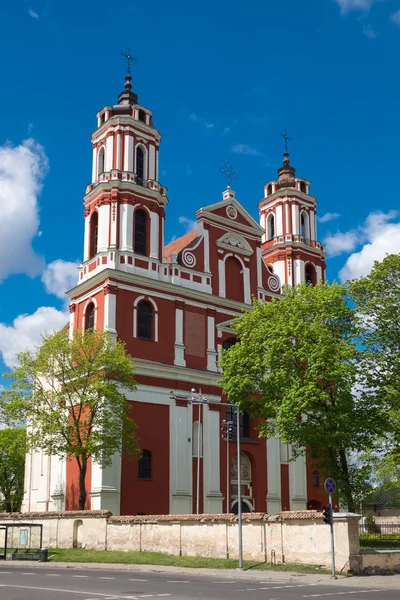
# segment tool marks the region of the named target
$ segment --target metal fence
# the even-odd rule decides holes
[[[364,538],[383,539],[387,538],[400,537],[400,523],[364,523],[359,525],[359,535]]]

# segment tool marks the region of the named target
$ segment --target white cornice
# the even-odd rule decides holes
[[[245,208],[241,205],[237,199],[233,197],[229,197],[218,202],[208,205],[197,210],[195,214],[197,218],[201,218],[202,216],[206,216],[210,219],[224,223],[230,227],[235,226],[240,229],[248,230],[253,232],[264,233],[264,230]],[[252,225],[245,225],[227,217],[223,217],[219,215],[216,215],[214,211],[229,205],[233,205],[241,215],[245,219]]]
[[[289,192],[284,193],[280,190],[269,196],[262,199],[258,202],[258,207],[261,208],[265,205],[269,204],[273,205],[279,202],[290,202],[294,200],[300,200],[314,208],[318,203],[316,197],[310,195],[305,193],[294,189]]]
[[[187,383],[193,384],[197,383],[206,386],[215,386],[219,387],[219,381],[221,377],[221,373],[202,370],[198,370],[186,367],[165,364],[163,363],[141,359],[132,356],[136,368],[134,373],[137,375],[167,379],[170,379]]]
[[[148,200],[154,200],[159,206],[164,207],[168,204],[168,197],[161,195],[159,191],[138,185],[131,181],[126,181],[119,179],[112,179],[106,182],[99,182],[91,191],[84,195],[84,204],[86,204],[94,199],[99,192],[109,192],[113,189],[117,188],[121,192],[126,191],[136,196],[134,197],[142,197]]]

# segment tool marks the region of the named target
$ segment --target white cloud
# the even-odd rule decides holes
[[[317,218],[320,223],[325,223],[338,218],[341,216],[339,213],[330,213],[328,212],[323,215]]]
[[[387,254],[400,253],[400,221],[392,222],[396,217],[398,220],[399,214],[395,211],[391,211],[385,214],[380,212],[372,213],[368,216],[364,225],[360,230],[360,240],[363,236],[363,246],[360,251],[352,254],[347,260],[344,266],[339,273],[339,276],[342,281],[349,279],[356,278],[366,275],[370,272],[375,260],[381,261]]]
[[[31,17],[35,19],[39,19],[39,16],[37,12],[32,9],[29,9],[28,12]]]
[[[363,27],[363,32],[365,36],[371,39],[376,39],[378,35],[374,29],[370,24],[368,24]]]
[[[262,156],[262,153],[261,153],[255,148],[247,144],[243,144],[241,143],[233,146],[231,150],[235,153],[238,154],[246,155],[251,156]]]
[[[74,262],[70,262],[59,259],[47,265],[42,275],[41,279],[48,294],[52,294],[68,302],[70,300],[65,296],[66,292],[78,283],[78,273],[77,269],[80,263]]]
[[[7,367],[13,368],[17,363],[16,357],[19,352],[32,349],[41,344],[41,335],[46,332],[49,333],[62,328],[68,321],[68,313],[63,311],[59,311],[52,307],[40,307],[36,312],[30,315],[20,315],[14,320],[12,325],[8,325],[0,323],[0,350],[3,360]]]
[[[180,216],[179,219],[179,223],[184,225],[186,232],[187,233],[197,228],[197,221],[191,219],[184,216]]]
[[[356,230],[351,230],[347,232],[338,232],[334,234],[328,234],[324,240],[325,249],[329,257],[337,256],[343,253],[348,253],[355,249],[359,242],[359,232]]]
[[[398,27],[400,27],[400,9],[399,9],[391,15],[389,21],[393,24]]]
[[[215,128],[215,123],[210,122],[203,118],[198,116],[196,113],[191,113],[189,117],[190,121],[196,122],[203,126],[207,129],[211,129]]]
[[[361,11],[365,12],[369,10],[372,6],[372,5],[385,0],[334,0],[339,6],[341,10],[342,14],[346,14],[352,11]]]
[[[39,220],[38,211],[38,197],[42,188],[42,181],[48,169],[48,161],[42,146],[32,139],[27,139],[17,146],[6,144],[0,147],[0,208],[1,212],[0,227],[0,281],[11,274],[22,273],[32,276],[38,275],[44,266],[43,258],[34,253],[32,246],[32,239],[38,235]]]

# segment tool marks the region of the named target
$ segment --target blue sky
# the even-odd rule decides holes
[[[289,0],[278,2],[255,0],[190,3],[182,0],[110,3],[100,0],[60,2],[15,0],[0,7],[1,96],[0,101],[0,370],[13,364],[15,353],[39,341],[42,330],[60,326],[67,316],[63,293],[76,279],[75,263],[82,258],[83,220],[82,197],[91,173],[90,133],[95,127],[95,114],[103,105],[114,103],[123,86],[124,62],[118,53],[129,45],[138,61],[133,68],[133,82],[141,103],[153,110],[155,123],[162,134],[160,181],[170,189],[165,240],[184,234],[198,207],[218,200],[226,184],[218,170],[229,160],[238,176],[234,186],[239,200],[255,217],[265,181],[274,179],[284,150],[279,133],[286,127],[291,137],[291,158],[299,176],[313,180],[312,191],[319,199],[319,239],[327,244],[329,280],[366,274],[374,257],[382,258],[386,252],[400,251],[400,220],[398,215],[399,143],[400,138],[398,57],[400,50],[400,0]]]

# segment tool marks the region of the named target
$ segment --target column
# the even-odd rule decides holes
[[[114,141],[114,137],[113,135],[109,135],[106,140],[106,161],[105,170],[110,172],[113,168],[113,159]]]
[[[120,203],[120,247],[121,251],[126,251],[133,252],[133,216],[134,208],[131,204],[125,203]]]
[[[299,235],[300,229],[300,225],[299,218],[300,220],[299,213],[299,206],[297,205],[292,205],[292,233],[295,235]]]
[[[94,146],[93,148],[92,161],[92,183],[96,181],[97,177],[97,150]]]
[[[267,450],[267,512],[271,514],[278,514],[281,510],[281,473],[280,450],[280,440],[277,438],[268,438],[266,446]]]
[[[129,171],[133,172],[133,136],[126,133],[124,137],[124,164],[123,171]]]
[[[98,223],[98,252],[103,252],[108,250],[109,242],[109,234],[110,212],[110,204],[102,204],[98,209],[99,218]]]
[[[202,233],[204,241],[204,269],[205,273],[210,273],[210,255],[209,236],[209,232],[207,224],[203,223],[203,229]]]
[[[219,288],[219,296],[224,298],[226,297],[226,293],[225,272],[225,264],[224,260],[219,259],[218,262],[218,266]]]
[[[89,247],[90,225],[90,211],[87,209],[85,209],[84,216],[85,216],[84,229],[84,245],[83,260],[86,261],[89,259]]]
[[[217,372],[217,353],[215,347],[215,317],[216,311],[211,309],[207,309],[207,369],[214,372]]]
[[[310,238],[313,242],[314,241],[316,240],[316,230],[315,232],[316,226],[315,217],[315,213],[312,209],[309,214],[310,224]]]
[[[212,410],[209,406],[203,408],[203,505],[205,514],[218,514],[223,512],[223,496],[220,489],[220,441],[221,437],[220,433],[220,415],[219,410]]]
[[[149,146],[149,166],[148,177],[151,181],[156,179],[155,158],[155,147],[152,143]]]
[[[173,399],[170,405],[170,510],[170,514],[189,514],[193,513],[192,506],[192,405],[177,405]]]
[[[72,339],[75,327],[75,320],[76,304],[72,303],[69,306],[69,311],[70,315],[69,320],[69,338]]]
[[[306,462],[304,454],[297,457],[295,461],[289,463],[289,476],[290,498],[290,509],[294,511],[297,510],[307,510],[307,495],[306,472]]]
[[[179,301],[175,301],[175,342],[174,349],[175,353],[174,364],[177,366],[181,366],[186,367],[186,362],[184,356],[185,347],[183,341],[183,329],[184,303]]]
[[[49,456],[49,468],[51,471],[50,479],[51,483],[50,491],[50,495],[52,502],[52,507],[48,510],[61,511],[65,510],[66,494],[66,458],[62,458],[55,456]]]
[[[275,211],[276,219],[276,231],[275,236],[279,236],[283,235],[283,221],[282,204],[278,204],[276,207],[276,213]]]
[[[110,333],[115,341],[117,336],[116,323],[116,296],[118,288],[113,285],[109,284],[104,287],[104,318],[103,329],[110,332]]]
[[[250,271],[248,267],[244,267],[243,272],[244,294],[244,302],[247,304],[251,304],[251,298],[250,277]]]
[[[122,170],[121,157],[122,159],[122,138],[121,133],[117,133],[116,159],[116,163],[115,168],[119,170]]]
[[[112,459],[112,466],[103,468],[102,465],[94,461],[92,463],[92,488],[90,493],[91,501],[91,510],[109,510],[115,516],[120,516],[120,497],[121,475],[121,455],[117,452]]]
[[[262,260],[263,262],[262,255],[262,251],[260,247],[257,247],[256,251],[257,261],[257,285],[258,289],[263,287],[262,280],[262,267],[263,269]]]
[[[150,214],[150,257],[158,259],[159,255],[159,213],[153,210]]]

